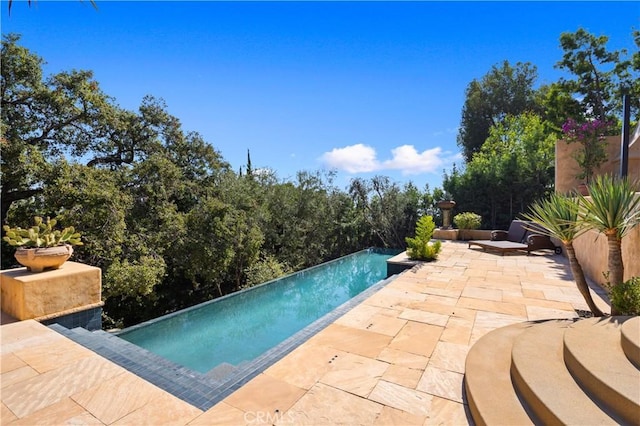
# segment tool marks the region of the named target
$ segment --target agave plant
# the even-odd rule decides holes
[[[572,273],[578,289],[594,316],[600,317],[605,315],[597,306],[592,297],[581,266],[576,256],[572,241],[589,229],[586,223],[581,221],[579,215],[580,208],[577,199],[553,193],[549,198],[535,202],[530,206],[530,213],[522,214],[527,219],[543,227],[543,229],[536,228],[536,233],[543,233],[549,236],[554,237],[561,241],[565,249]]]
[[[581,213],[581,219],[589,228],[597,230],[606,236],[608,245],[608,280],[614,286],[622,284],[624,280],[624,267],[621,246],[622,239],[636,226],[640,223],[640,196],[635,193],[640,190],[640,182],[631,182],[625,178],[618,178],[606,175],[597,177],[588,185],[590,197],[580,196],[582,208]]]

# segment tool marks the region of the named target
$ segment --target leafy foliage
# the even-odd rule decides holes
[[[454,216],[453,221],[456,227],[460,229],[471,229],[471,230],[480,228],[481,224],[481,217],[475,213],[471,212],[464,212],[458,214]]]
[[[407,252],[409,258],[413,259],[430,261],[436,259],[441,249],[441,243],[439,240],[431,241],[436,226],[432,217],[427,215],[420,218],[417,223],[415,237],[407,237],[406,242],[408,247]]]
[[[462,171],[455,168],[444,176],[443,187],[457,203],[456,208],[465,211],[473,211],[479,213],[484,220],[483,226],[492,229],[506,227],[517,214],[526,210],[528,205],[535,200],[543,197],[551,190],[554,180],[554,149],[555,137],[547,133],[544,124],[538,116],[530,113],[514,116],[507,116],[503,123],[491,128],[490,135],[480,150]]]
[[[513,67],[508,61],[504,61],[501,66],[495,65],[490,70],[480,81],[474,80],[469,84],[466,90],[466,98],[462,112],[462,117],[457,142],[463,152],[466,163],[470,162],[474,154],[479,151],[489,135],[492,127],[500,125],[507,116],[513,116],[536,110],[535,92],[533,86],[537,76],[537,68],[529,63],[518,63]]]
[[[561,60],[557,62],[556,67],[569,72],[573,75],[573,79],[562,78],[559,83],[566,92],[574,94],[574,98],[579,99],[583,117],[573,117],[581,121],[588,119],[595,119],[605,122],[614,120],[621,110],[622,91],[633,91],[639,88],[631,73],[633,57],[629,59],[623,59],[627,54],[626,50],[607,50],[608,36],[596,36],[581,28],[574,32],[562,33],[560,37],[560,45],[564,52]],[[637,113],[639,104],[637,91],[632,107],[634,117]],[[640,46],[636,29],[634,35],[636,44]]]
[[[622,283],[611,288],[611,302],[614,309],[621,315],[640,315],[640,277],[636,276]]]
[[[581,149],[577,151],[574,157],[581,169],[581,173],[576,177],[579,179],[585,179],[588,184],[594,173],[607,159],[606,143],[603,138],[607,128],[611,126],[610,123],[594,120],[583,123],[578,123],[574,120],[570,118],[562,127],[566,143],[577,143],[581,145]]]
[[[582,220],[587,226],[600,232],[607,238],[608,250],[608,279],[613,286],[622,285],[624,278],[624,267],[622,253],[622,238],[629,233],[632,229],[640,224],[640,198],[636,193],[640,188],[640,182],[632,182],[625,178],[619,178],[605,175],[598,176],[588,185],[590,197],[580,196],[582,207]]]

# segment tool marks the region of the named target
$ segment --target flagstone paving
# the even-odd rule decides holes
[[[253,425],[257,424],[298,425],[445,425],[470,423],[463,391],[464,364],[467,352],[480,337],[498,327],[529,320],[577,317],[576,310],[588,310],[571,277],[566,259],[553,254],[513,254],[503,256],[467,248],[467,244],[445,241],[438,262],[420,265],[406,272],[215,406],[204,412],[32,320],[5,324],[0,327],[0,380],[1,387],[0,424],[5,425],[85,424],[108,425]],[[609,311],[608,303],[592,291],[598,305],[605,311]]]

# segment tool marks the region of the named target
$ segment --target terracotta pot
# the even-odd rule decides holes
[[[42,248],[19,248],[16,250],[15,257],[18,262],[32,272],[41,272],[46,269],[57,269],[69,259],[73,252],[73,249],[71,245]]]

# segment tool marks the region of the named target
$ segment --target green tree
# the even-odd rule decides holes
[[[436,226],[431,216],[422,216],[417,222],[416,226],[415,237],[406,237],[407,249],[407,254],[410,259],[414,259],[430,261],[436,259],[441,247],[441,243],[439,240],[431,241],[434,230]]]
[[[83,71],[62,72],[44,79],[42,72],[43,59],[18,44],[19,35],[11,34],[3,37],[2,43],[1,82],[0,88],[2,107],[1,111],[2,157],[0,161],[2,177],[1,197],[1,214],[3,222],[10,207],[14,202],[27,199],[43,191],[43,175],[48,172],[49,163],[65,154],[81,156],[99,139],[104,135],[108,118],[118,112],[109,99],[100,89],[91,72]]]
[[[577,258],[573,245],[573,241],[588,229],[580,219],[579,212],[579,204],[576,199],[553,193],[549,197],[535,202],[531,205],[529,212],[523,214],[524,217],[542,226],[537,232],[546,232],[547,236],[558,238],[563,244],[576,285],[593,314],[599,317],[604,315],[593,300],[581,266]]]
[[[504,61],[500,66],[494,65],[488,73],[479,81],[474,79],[467,87],[465,95],[465,101],[462,111],[461,123],[457,139],[458,146],[462,149],[466,162],[471,162],[474,153],[478,152],[489,135],[491,127],[499,125],[509,115],[517,115],[526,111],[533,111],[537,110],[536,93],[533,86],[537,77],[537,68],[529,63],[518,63],[513,67],[508,61]]]
[[[485,225],[493,229],[506,226],[519,213],[525,211],[529,204],[549,192],[553,186],[554,174],[554,147],[555,137],[547,133],[545,126],[538,116],[531,113],[526,113],[516,116],[508,116],[500,123],[490,129],[490,133],[485,143],[462,172],[454,169],[452,173],[445,175],[443,186],[453,197],[457,204],[456,208],[460,211],[473,211],[479,213],[483,218]]]
[[[621,246],[622,239],[636,226],[640,225],[640,198],[636,193],[640,188],[640,183],[607,175],[598,176],[588,185],[590,197],[580,196],[583,209],[582,220],[591,228],[603,233],[607,237],[608,251],[608,281],[614,286],[622,284],[624,280],[624,269]]]
[[[368,181],[358,178],[352,180],[349,190],[356,207],[364,221],[368,225],[371,245],[395,248],[404,247],[406,237],[414,232],[415,226],[421,207],[420,203],[422,195],[413,184],[407,184],[404,190],[387,177],[377,176]]]
[[[611,51],[606,48],[610,37],[604,35],[596,36],[581,28],[574,32],[565,32],[560,35],[560,45],[564,52],[562,59],[556,64],[557,68],[569,72],[573,78],[561,78],[559,83],[565,91],[580,101],[583,116],[572,116],[578,121],[584,121],[588,119],[597,119],[604,122],[613,121],[621,115],[622,91],[634,91],[636,95],[640,95],[638,83],[638,76],[633,73],[637,52],[634,53],[631,59],[624,59],[628,52],[624,49]],[[633,101],[633,116],[637,114],[640,99],[635,95]],[[640,46],[640,37],[637,30],[633,33],[636,46]]]

